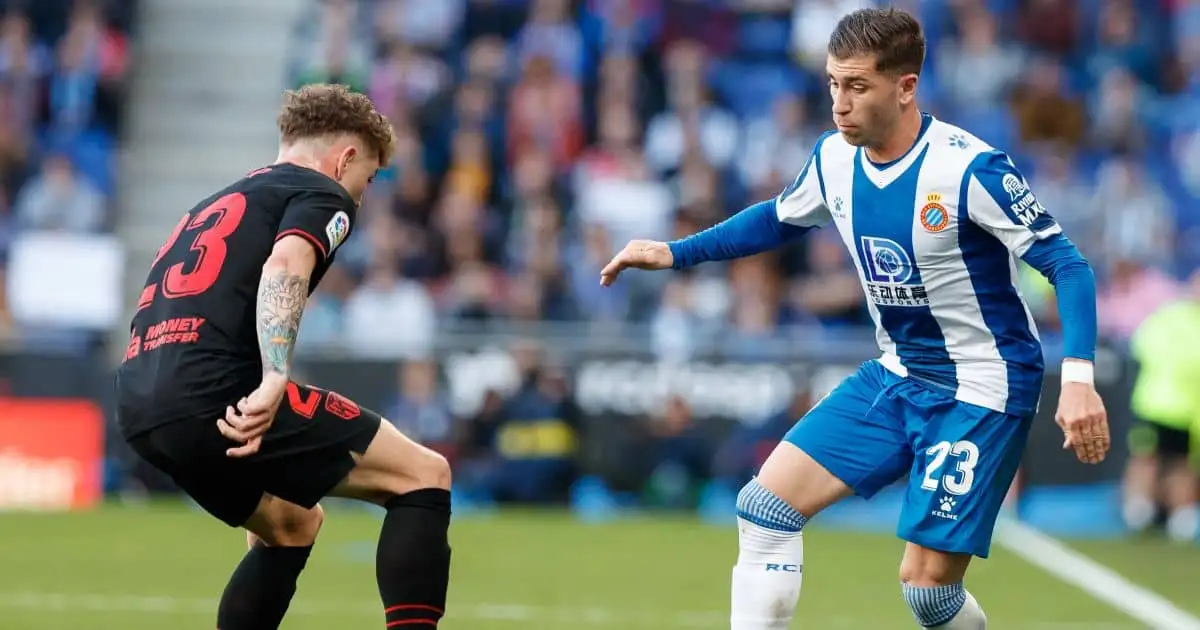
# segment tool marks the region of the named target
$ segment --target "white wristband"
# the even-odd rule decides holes
[[[1077,383],[1094,384],[1094,366],[1091,362],[1071,361],[1064,361],[1061,366],[1061,380],[1062,384],[1073,382]]]

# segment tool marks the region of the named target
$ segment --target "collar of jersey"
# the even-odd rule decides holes
[[[884,163],[875,163],[870,160],[863,149],[858,148],[858,158],[861,162],[863,169],[877,186],[882,187],[887,185],[906,170],[920,153],[919,149],[926,141],[927,132],[935,119],[929,114],[921,112],[922,123],[918,136],[910,148],[900,158]]]

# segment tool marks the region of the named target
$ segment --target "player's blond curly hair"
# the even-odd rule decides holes
[[[283,104],[277,119],[282,142],[287,145],[300,140],[319,138],[332,135],[351,134],[359,137],[384,165],[390,162],[395,149],[396,141],[394,129],[389,120],[377,110],[373,103],[366,95],[352,91],[347,86],[334,84],[309,84],[298,89],[285,92]]]

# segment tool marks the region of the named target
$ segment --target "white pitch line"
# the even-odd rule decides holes
[[[1156,630],[1200,630],[1200,619],[1157,594],[1131,582],[1113,570],[1064,545],[1055,539],[1035,529],[1011,519],[1002,519],[996,531],[997,541],[1007,549],[1062,581],[1077,587],[1103,602]]]
[[[617,626],[638,628],[723,629],[728,627],[728,614],[715,611],[644,611],[589,607],[553,607],[512,604],[478,604],[451,607],[447,620],[464,619],[521,624],[538,622],[566,627],[591,626]],[[30,610],[47,613],[79,612],[193,615],[214,615],[218,600],[208,598],[106,594],[79,594],[32,592],[0,592],[0,610]],[[379,617],[379,604],[375,602],[324,601],[316,602],[299,599],[289,608],[289,615],[312,616],[346,616]],[[1133,626],[1127,623],[1031,622],[1006,626],[1010,630],[1132,630]],[[882,625],[881,621],[848,616],[822,619],[822,627],[837,630],[860,630],[865,624]]]

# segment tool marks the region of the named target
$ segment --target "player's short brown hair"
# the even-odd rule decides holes
[[[287,144],[300,140],[340,134],[351,134],[359,137],[384,165],[391,161],[396,142],[393,126],[389,120],[377,110],[372,102],[366,95],[352,91],[347,86],[334,84],[309,84],[298,89],[285,92],[283,104],[277,119],[282,143]]]
[[[894,8],[882,9],[858,9],[843,17],[836,26],[830,37],[827,50],[828,54],[837,59],[845,59],[862,55],[874,55],[876,59],[876,71],[899,74],[920,74],[926,54],[926,43],[920,24],[911,14]]]

